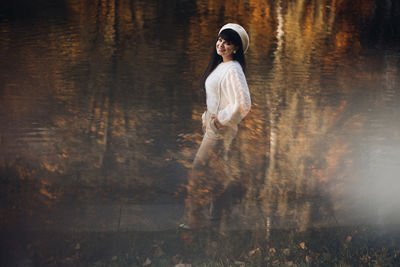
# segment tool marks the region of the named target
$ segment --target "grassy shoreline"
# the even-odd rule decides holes
[[[50,232],[22,232],[2,231],[1,258],[2,266],[14,266],[22,263],[26,266],[186,266],[230,266],[398,266],[400,262],[400,233],[398,226],[383,228],[363,226],[351,227],[309,229],[305,231],[272,229],[266,237],[266,231],[234,231],[222,233],[213,229],[205,229],[201,231],[180,231],[175,229],[157,232],[140,232],[136,231],[122,232],[72,232],[68,233]]]

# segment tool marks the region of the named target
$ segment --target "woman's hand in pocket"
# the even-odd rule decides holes
[[[217,115],[212,115],[213,123],[214,123],[216,128],[219,129],[220,129],[224,126],[219,122]]]

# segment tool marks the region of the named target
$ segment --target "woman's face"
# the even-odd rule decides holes
[[[232,59],[233,52],[237,50],[237,47],[231,43],[229,43],[220,37],[219,37],[216,43],[216,50],[218,55],[222,56],[224,60],[231,59]]]

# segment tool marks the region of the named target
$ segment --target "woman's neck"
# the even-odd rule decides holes
[[[233,60],[233,58],[231,57],[223,57],[223,63],[225,63]]]

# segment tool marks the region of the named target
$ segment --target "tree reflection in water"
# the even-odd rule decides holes
[[[323,257],[312,254],[326,237],[334,233],[345,241],[334,243],[339,251],[352,242],[349,233],[336,227],[363,224],[398,224],[397,195],[399,165],[399,68],[398,64],[399,8],[398,1],[348,0],[294,1],[241,1],[234,5],[227,1],[65,1],[63,5],[50,5],[43,1],[21,13],[13,4],[1,4],[5,11],[1,19],[0,79],[2,87],[0,103],[1,129],[1,223],[7,234],[1,246],[15,248],[15,252],[4,252],[14,258],[34,257],[29,253],[36,253],[38,264],[53,257],[47,265],[66,258],[75,263],[84,261],[77,256],[51,255],[50,242],[41,241],[33,232],[40,231],[43,240],[51,240],[54,231],[61,240],[71,232],[76,234],[76,240],[70,236],[65,246],[94,240],[141,243],[146,235],[141,230],[174,230],[182,212],[187,172],[201,139],[200,115],[203,109],[199,96],[198,81],[208,58],[207,49],[214,40],[214,32],[226,21],[236,21],[249,29],[251,48],[249,52],[247,77],[253,100],[252,111],[243,123],[234,142],[230,160],[234,177],[232,219],[221,229],[231,233],[219,239],[211,232],[191,235],[183,232],[181,238],[188,244],[172,262],[192,255],[196,241],[206,247],[202,252],[212,258],[235,257],[239,262],[254,259],[254,264],[294,258]],[[147,241],[132,254],[140,266],[148,257],[154,261],[157,249]],[[156,242],[156,234],[150,238],[166,254],[178,251]],[[130,230],[141,234],[123,237],[115,232]],[[181,242],[174,231],[174,237],[166,235],[173,245]],[[319,227],[329,227],[327,232],[308,232]],[[357,247],[362,249],[368,243],[360,237]],[[371,260],[362,255],[356,259],[365,263]],[[111,252],[125,251],[122,245]],[[340,255],[329,255],[327,262]]]

